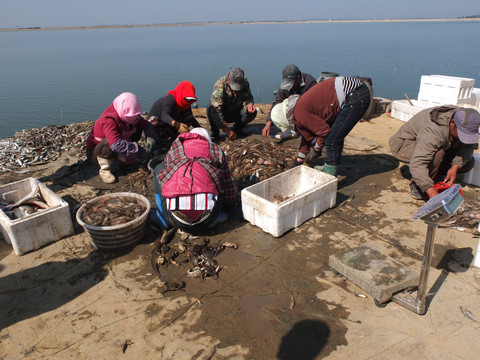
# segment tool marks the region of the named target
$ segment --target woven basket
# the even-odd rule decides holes
[[[94,246],[100,250],[118,250],[128,248],[133,246],[141,240],[145,232],[147,221],[147,217],[150,211],[151,207],[149,200],[143,195],[127,192],[120,192],[100,196],[90,200],[79,208],[76,214],[76,220],[84,229],[89,236]],[[135,202],[143,205],[147,208],[140,216],[135,219],[123,224],[110,226],[96,226],[85,223],[82,219],[83,213],[88,205],[94,205],[111,197],[122,198],[126,200],[130,199]]]

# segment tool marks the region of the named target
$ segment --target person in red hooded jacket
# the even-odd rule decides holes
[[[191,105],[197,101],[194,85],[190,82],[186,81],[182,81],[177,85],[175,89],[169,91],[167,95],[158,99],[152,106],[147,118],[155,127],[157,134],[162,138],[170,137],[173,141],[178,135],[189,131],[189,127],[201,127],[191,111]]]

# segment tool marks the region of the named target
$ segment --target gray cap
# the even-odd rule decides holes
[[[292,88],[297,76],[301,74],[300,70],[297,66],[293,64],[289,64],[283,69],[282,74],[282,80],[280,88],[285,90],[289,90]]]
[[[454,120],[457,130],[459,139],[462,143],[467,144],[477,144],[479,139],[480,116],[479,112],[474,109],[468,108],[461,108],[455,112],[454,116]]]
[[[234,91],[239,91],[242,89],[244,82],[245,74],[244,76],[244,71],[240,68],[236,67],[236,68],[231,69],[229,73],[229,84],[230,88]]]

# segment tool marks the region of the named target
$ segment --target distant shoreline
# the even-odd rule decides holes
[[[428,19],[421,18],[403,19],[370,19],[348,20],[309,20],[287,21],[230,21],[208,22],[171,23],[162,24],[112,25],[82,26],[60,27],[29,27],[7,28],[0,28],[0,31],[41,31],[64,30],[106,29],[125,28],[163,27],[184,26],[226,25],[238,25],[261,24],[284,24],[307,23],[359,23],[404,22],[449,22],[472,21],[480,21],[480,17],[476,17],[474,18],[450,18]]]

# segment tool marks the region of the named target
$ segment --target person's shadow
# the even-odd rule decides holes
[[[84,259],[74,258],[62,262],[49,262],[11,274],[0,277],[0,331],[16,323],[53,310],[67,303],[105,279],[108,273],[104,266],[114,258],[121,255],[120,253],[105,253],[94,251]],[[0,276],[4,269],[0,266]]]
[[[290,331],[283,337],[276,357],[281,360],[295,360],[299,359],[306,360],[315,359],[319,354],[326,344],[330,335],[330,330],[327,324],[321,321],[315,320],[302,320],[294,325]]]

